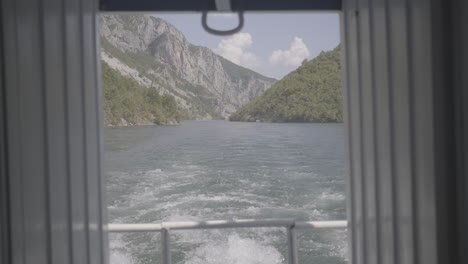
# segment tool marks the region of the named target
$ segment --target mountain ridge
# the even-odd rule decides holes
[[[184,119],[204,120],[209,119],[226,119],[239,108],[262,94],[276,82],[275,80],[233,63],[215,53],[208,48],[191,44],[178,29],[165,20],[147,15],[101,15],[101,58],[108,66],[123,75],[132,78],[141,86],[157,90],[161,95],[168,94],[174,97]]]

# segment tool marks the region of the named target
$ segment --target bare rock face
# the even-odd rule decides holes
[[[204,119],[227,118],[238,109],[263,93],[275,83],[275,79],[269,78],[235,64],[223,58],[205,47],[195,46],[188,42],[183,34],[170,24],[164,20],[147,15],[101,15],[101,35],[102,59],[111,67],[125,75],[130,76],[143,85],[152,89],[157,89],[163,94],[168,93],[174,96],[180,108],[184,110],[190,119]]]

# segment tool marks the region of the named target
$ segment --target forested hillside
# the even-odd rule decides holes
[[[118,125],[151,124],[177,124],[181,116],[174,97],[168,94],[160,95],[157,90],[142,86],[132,78],[124,76],[119,72],[111,68],[104,62],[102,62],[102,76],[104,95],[104,122],[106,126]]]
[[[323,52],[311,61],[304,61],[300,67],[286,76],[275,84],[262,95],[246,105],[230,116],[230,121],[248,121],[253,122],[257,121],[268,122],[342,122],[343,118],[340,63],[340,49],[338,47],[333,50],[328,52]]]

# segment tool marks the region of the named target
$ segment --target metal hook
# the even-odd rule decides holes
[[[216,35],[224,36],[227,35],[231,35],[237,33],[243,28],[244,24],[244,17],[242,9],[238,11],[239,23],[237,27],[233,29],[229,30],[219,30],[213,29],[208,26],[207,21],[208,12],[205,9],[202,13],[202,25],[205,30],[210,33]]]

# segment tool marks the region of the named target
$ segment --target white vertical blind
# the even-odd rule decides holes
[[[5,126],[5,122],[0,121],[0,262],[5,263],[10,263],[9,252],[9,235],[8,206],[7,168],[6,167],[7,160],[6,157],[6,143]],[[4,80],[3,71],[4,67],[3,60],[3,36],[4,35],[0,34],[0,120],[5,120],[5,113]],[[0,20],[1,22],[2,15],[0,11]]]
[[[412,264],[449,263],[466,263],[467,241],[466,214],[467,200],[466,168],[466,150],[467,101],[466,72],[468,59],[466,50],[467,26],[466,12],[468,5],[466,1],[418,0],[343,0],[342,32],[344,56],[345,82],[344,87],[350,163],[349,198],[350,251],[352,263]]]
[[[454,52],[455,56],[453,56],[454,62],[453,73],[454,71],[454,86],[457,88],[454,94],[454,104],[456,112],[454,116],[456,123],[456,162],[457,164],[455,172],[457,176],[455,193],[457,194],[458,203],[454,209],[457,211],[457,223],[455,226],[459,229],[455,231],[460,235],[457,239],[457,248],[459,263],[468,263],[468,229],[467,225],[468,221],[468,48],[468,1],[458,0],[451,7],[451,20],[453,27],[453,45],[451,48]]]
[[[90,264],[107,263],[107,243],[103,228],[105,212],[102,199],[101,165],[101,133],[99,76],[96,19],[97,2],[93,0],[2,0],[3,51],[4,79],[2,107],[5,111],[2,123],[7,128],[5,135],[8,171],[2,179],[0,187],[7,183],[9,210],[1,210],[9,213],[9,241],[10,263],[33,264],[56,264],[77,263]]]

